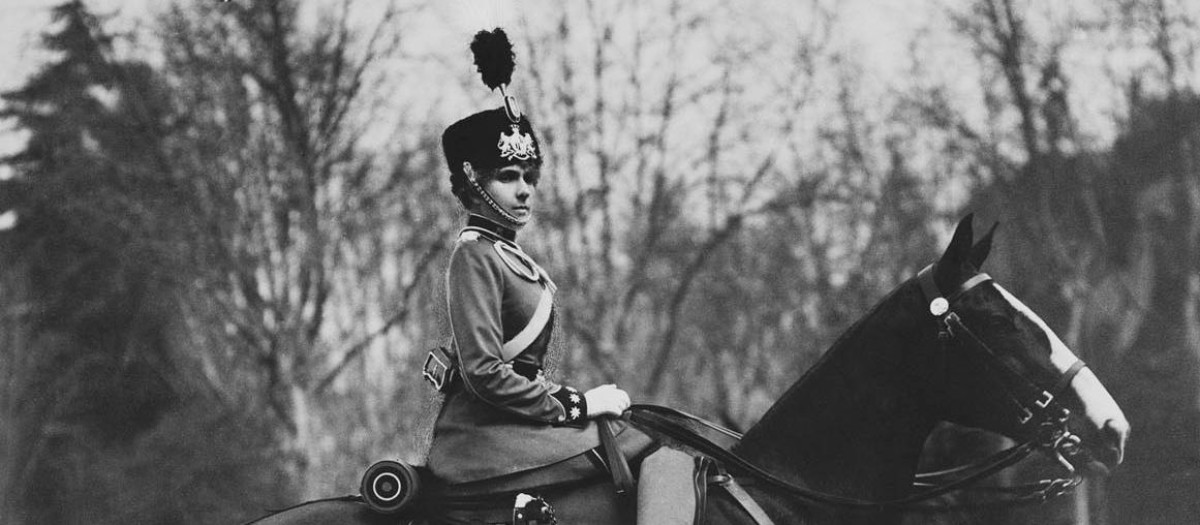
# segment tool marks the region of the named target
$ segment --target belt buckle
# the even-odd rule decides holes
[[[438,392],[444,392],[452,378],[452,368],[448,362],[443,361],[442,357],[448,357],[445,354],[445,348],[439,347],[429,351],[426,359],[422,368],[422,375]]]

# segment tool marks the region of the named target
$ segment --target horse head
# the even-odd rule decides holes
[[[929,330],[930,346],[942,366],[932,367],[943,377],[931,380],[931,403],[938,408],[940,419],[992,431],[1020,440],[1034,439],[1057,419],[1070,419],[1070,432],[1080,439],[1083,449],[1070,462],[1105,472],[1121,462],[1130,426],[1116,402],[1091,370],[1085,367],[1067,345],[1035,312],[980,271],[991,247],[995,225],[977,242],[973,242],[972,218],[970,214],[959,223],[947,249],[930,271],[923,288],[930,311],[930,324],[939,326],[937,331]],[[935,304],[937,297],[927,297],[940,291],[945,302]]]

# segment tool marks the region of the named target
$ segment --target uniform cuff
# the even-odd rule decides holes
[[[564,410],[564,415],[556,423],[560,425],[566,425],[577,426],[582,424],[586,421],[587,415],[586,397],[575,388],[563,385],[549,395],[561,404]]]

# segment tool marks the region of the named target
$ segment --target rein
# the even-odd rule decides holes
[[[1086,365],[1079,359],[1047,390],[1036,385],[1005,361],[967,327],[951,308],[951,303],[975,287],[993,281],[989,275],[980,273],[965,282],[948,297],[943,296],[933,279],[933,264],[918,273],[917,280],[929,306],[929,312],[938,322],[939,340],[946,344],[956,341],[979,354],[988,368],[997,373],[989,376],[998,383],[1018,412],[1018,424],[1030,437],[1022,442],[974,463],[935,472],[917,473],[913,486],[921,491],[906,497],[882,501],[872,501],[820,492],[778,477],[680,424],[680,418],[729,435],[737,434],[696,417],[671,408],[645,404],[632,405],[629,412],[631,422],[688,446],[793,497],[812,503],[864,511],[946,509],[951,505],[917,505],[956,490],[986,491],[1012,496],[989,503],[1004,505],[1039,502],[1065,494],[1081,482],[1082,478],[1067,458],[1079,452],[1080,439],[1067,430],[1068,411],[1057,402],[1057,398]],[[1007,487],[970,487],[974,483],[1018,463],[1035,450],[1046,452],[1067,472],[1066,477]]]
[[[1029,455],[1037,446],[1032,442],[1026,442],[1000,452],[979,463],[963,467],[954,471],[976,470],[970,474],[904,498],[884,501],[871,501],[821,492],[783,479],[749,462],[740,456],[695,433],[672,419],[683,418],[721,430],[700,418],[668,407],[646,404],[634,404],[629,410],[630,421],[641,428],[660,434],[694,449],[723,463],[729,468],[747,473],[754,479],[798,499],[815,504],[866,511],[901,510],[928,510],[929,506],[915,504],[961,489],[1017,463]],[[1049,480],[1013,488],[1012,492],[1020,494],[1006,500],[1005,503],[1040,502],[1063,493],[1069,488],[1059,480]]]

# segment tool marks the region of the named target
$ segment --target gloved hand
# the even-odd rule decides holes
[[[631,402],[629,395],[623,390],[612,384],[606,384],[588,390],[584,395],[587,406],[587,417],[592,418],[604,415],[620,416],[630,406]]]

